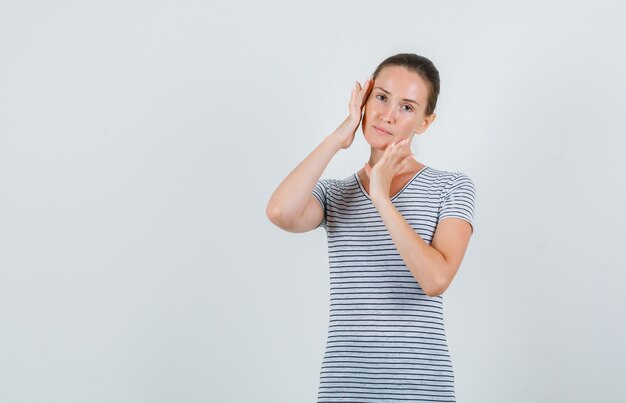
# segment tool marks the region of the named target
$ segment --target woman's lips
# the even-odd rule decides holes
[[[372,127],[379,133],[382,134],[391,135],[390,133],[382,129],[375,126]]]

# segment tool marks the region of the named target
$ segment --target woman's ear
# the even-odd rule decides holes
[[[435,119],[437,114],[433,113],[424,118],[420,127],[416,130],[416,134],[420,134],[427,130],[427,129],[430,125]]]

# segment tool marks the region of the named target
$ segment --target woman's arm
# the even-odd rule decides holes
[[[378,162],[372,167],[366,164],[365,170],[370,179],[370,194],[372,202],[377,209],[401,257],[425,293],[430,296],[437,296],[441,294],[447,289],[455,275],[463,259],[472,231],[471,223],[460,218],[447,218],[439,220],[430,246],[417,234],[392,203],[389,194],[391,180],[412,157],[409,145],[409,138],[405,140],[389,145]]]
[[[297,165],[279,185],[270,198],[266,210],[267,217],[276,225],[286,230],[294,232],[303,232],[314,228],[322,221],[323,211],[312,194],[314,186],[332,158],[341,149],[348,148],[353,141],[362,116],[362,109],[371,89],[373,81],[371,79],[366,81],[364,88],[357,82],[353,90],[349,104],[349,115],[344,121],[333,133],[329,135],[301,162]]]
[[[315,209],[305,215],[305,210],[314,196],[312,194],[313,188],[331,159],[342,148],[332,135],[325,138],[308,156],[293,169],[272,194],[267,206],[266,213],[271,222],[281,228],[291,232],[302,232],[316,228],[323,217],[323,211],[316,200],[312,205]]]
[[[458,218],[447,218],[439,221],[431,245],[427,244],[408,223],[388,198],[379,198],[372,201],[379,212],[386,227],[401,257],[425,293],[430,296],[437,296],[441,294],[448,288],[457,272],[465,253],[472,231],[471,225],[465,220]]]

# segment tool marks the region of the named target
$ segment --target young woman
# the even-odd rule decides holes
[[[442,293],[449,287],[463,259],[473,228],[475,189],[472,180],[463,173],[440,170],[420,163],[411,154],[410,143],[414,135],[424,133],[435,118],[434,112],[439,91],[439,72],[428,58],[412,54],[398,54],[383,61],[362,87],[357,81],[349,103],[349,115],[339,127],[327,137],[282,181],[269,200],[266,214],[275,225],[289,232],[305,232],[323,226],[328,238],[331,292],[329,330],[320,376],[318,403],[345,400],[350,402],[393,400],[455,402],[453,367],[448,350],[444,326]],[[344,179],[319,179],[325,168],[335,153],[352,145],[359,123],[371,150],[370,158],[360,170]]]

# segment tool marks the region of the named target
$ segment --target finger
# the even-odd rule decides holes
[[[352,88],[351,95],[349,102],[349,110],[351,111],[354,109],[357,97],[355,88]]]
[[[364,81],[362,88],[363,91],[367,90],[367,89],[369,86],[369,82],[370,80],[368,79]]]
[[[363,95],[367,88],[368,84],[368,83],[366,80],[363,85],[364,86],[359,86],[360,93],[358,94],[362,96],[363,96]]]
[[[391,155],[395,161],[399,160],[400,157],[402,153],[401,146],[396,146],[392,151],[392,155]]]
[[[401,150],[404,149],[408,146],[408,147],[410,151],[409,139],[407,138],[398,142],[398,146],[397,148]]]
[[[365,83],[364,91],[366,96],[368,96],[372,89],[374,80],[372,78],[368,78]]]
[[[371,92],[372,84],[373,80],[369,79],[365,81],[364,86],[360,92],[361,106],[364,106],[365,102],[369,96],[370,92]]]
[[[359,91],[358,85],[358,81],[355,80],[355,81],[352,88],[352,93],[354,94],[358,94],[358,89]]]
[[[413,150],[411,148],[411,144],[413,140],[413,137],[409,137],[406,142],[406,150],[409,154],[413,153]]]
[[[410,150],[411,140],[410,138],[407,138],[404,143],[404,147],[403,148],[410,153],[411,149]]]
[[[393,151],[401,148],[402,144],[403,144],[403,140],[395,142],[394,142],[391,147],[392,152]]]
[[[405,155],[404,154],[400,146],[396,146],[391,152],[388,158],[389,158],[392,164],[395,165],[401,163],[401,162]]]
[[[410,154],[409,155],[401,159],[398,163],[394,165],[394,175],[400,173],[398,172],[402,172],[405,167],[409,164],[413,157],[413,156],[414,155]]]
[[[380,159],[379,162],[383,162],[386,161],[393,148],[393,143],[387,146],[384,151],[383,154]]]
[[[411,155],[411,150],[406,148],[407,141],[406,140],[399,141],[395,147],[393,148],[391,157],[393,161],[398,163],[402,163],[403,159],[407,157],[409,155]]]
[[[361,90],[360,85],[355,79],[354,85],[352,89],[351,96],[349,104],[350,109],[355,111],[355,113],[358,107],[359,107],[361,103],[360,98],[360,94]]]

